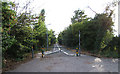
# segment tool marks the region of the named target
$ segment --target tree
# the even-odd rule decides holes
[[[88,17],[87,19],[87,14],[86,16],[83,10],[76,10],[74,11],[75,15],[74,14],[73,18],[71,18],[71,20],[72,24],[77,22],[81,22],[89,19]]]
[[[56,38],[53,30],[51,29],[52,30],[48,31],[48,35],[49,45],[55,44],[56,40]]]
[[[16,22],[16,17],[15,19],[16,13],[14,10],[10,9],[10,6],[13,7],[16,5],[11,2],[7,3],[9,2],[2,2],[2,52],[4,53],[2,53],[4,57],[7,55],[6,52],[8,49],[9,48],[15,43],[16,43],[16,39],[15,41],[14,36],[9,35],[12,33],[10,33],[11,29],[15,24]]]
[[[46,47],[47,43],[47,31],[48,31],[48,34],[49,45],[51,45],[57,41],[55,41],[56,39],[54,33],[54,31],[52,30],[49,31],[48,30],[46,27],[45,24],[45,11],[46,10],[42,9],[39,16],[38,21],[38,23],[34,25],[34,35],[36,40],[38,40],[37,46],[40,50],[41,47]]]
[[[94,20],[93,18],[94,23],[98,25],[97,29],[98,27],[98,30],[96,32],[97,34],[95,46],[96,46],[95,49],[98,49],[99,51],[101,43],[103,39],[106,34],[107,30],[108,31],[112,32],[112,27],[113,25],[112,18],[108,16],[105,14],[97,14],[94,18]]]
[[[23,60],[24,57],[26,57],[26,54],[32,52],[32,46],[34,50],[39,49],[46,46],[46,31],[48,30],[45,25],[45,10],[43,9],[38,17],[34,16],[29,13],[23,13],[18,16],[16,14],[17,12],[13,10],[13,7],[15,7],[15,4],[11,2],[2,2],[2,53],[3,61],[9,59],[13,61],[13,60],[17,61],[19,60]],[[49,44],[51,45],[56,42],[56,38],[55,37],[54,32],[55,31],[51,30],[49,32],[49,39],[50,43]],[[1,30],[1,26],[0,28]]]
[[[84,12],[78,10],[74,12],[76,13],[75,14],[71,20],[72,22],[73,23],[62,32],[59,34],[58,41],[61,43],[59,44],[63,44],[70,47],[72,46],[73,47],[78,47],[79,41],[79,31],[80,29],[81,37],[81,47],[82,49],[91,51],[96,52],[100,51],[102,45],[104,45],[103,42],[105,42],[107,44],[111,39],[113,35],[112,32],[113,29],[112,28],[113,24],[111,16],[112,15],[112,12],[110,12],[111,14],[109,15],[107,15],[107,13],[96,14],[96,16],[92,19],[88,20],[87,16],[84,13]],[[109,38],[105,36],[107,36],[110,35]],[[74,20],[77,19],[77,21]]]
[[[42,20],[45,18],[44,14],[44,10],[41,10],[41,12],[38,19],[39,19],[38,22],[38,24],[34,25],[34,29],[35,33],[34,32],[35,38],[36,39],[40,41],[37,43],[37,47],[40,48],[41,47],[45,47],[46,45],[46,33],[47,29],[44,22],[46,20]]]
[[[61,46],[63,44],[62,40],[63,42],[62,33],[63,32],[60,32],[57,39],[58,39],[58,42]]]

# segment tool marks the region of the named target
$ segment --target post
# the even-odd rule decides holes
[[[118,36],[120,36],[120,17],[118,17]],[[120,16],[120,11],[119,13],[120,9],[120,0],[118,3],[118,16]]]
[[[44,56],[44,49],[42,47],[42,59]]]
[[[32,58],[34,58],[34,54],[33,43],[32,44]],[[33,33],[32,34],[32,41],[33,39]],[[33,32],[33,28],[32,27],[32,32]]]
[[[46,29],[47,33],[47,51],[48,49],[48,44],[49,46],[48,41],[48,28]],[[49,23],[48,25],[50,25]],[[47,28],[47,25],[46,26]]]
[[[48,29],[47,31],[47,51],[48,49]]]
[[[80,55],[80,29],[79,31],[79,57]]]
[[[34,54],[33,45],[32,48],[32,58],[34,58]]]
[[[78,48],[76,48],[76,56],[78,56]]]
[[[33,45],[33,41],[32,43],[32,58],[34,58],[34,52]],[[32,38],[32,42],[33,40],[33,26],[31,26],[32,28],[32,34],[31,32]],[[26,10],[25,14],[26,16],[26,12],[27,12]],[[31,19],[29,18],[29,21]],[[27,6],[26,9],[27,11]],[[29,13],[29,15],[30,18],[30,15]],[[29,11],[30,12],[30,8]],[[35,22],[34,21],[34,23],[35,23]],[[30,24],[31,24],[31,23],[30,22]]]

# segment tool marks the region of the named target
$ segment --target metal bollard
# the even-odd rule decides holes
[[[42,55],[42,59],[44,56],[44,48],[41,49]]]
[[[78,48],[76,48],[76,56],[78,56]]]
[[[34,58],[34,54],[33,45],[32,48],[32,58]]]
[[[42,49],[42,59],[44,56],[44,51]]]

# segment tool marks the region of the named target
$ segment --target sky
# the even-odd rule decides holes
[[[32,9],[32,13],[35,14],[39,14],[42,9],[45,9],[45,23],[48,29],[53,29],[55,32],[55,34],[58,34],[71,24],[71,19],[74,14],[74,11],[78,9],[83,10],[84,10],[86,15],[89,17],[94,17],[95,15],[95,14],[92,10],[93,10],[98,13],[100,13],[104,12],[105,6],[110,2],[115,1],[113,0],[103,0],[105,1],[101,0],[30,0],[31,2],[29,8]],[[15,2],[20,4],[18,5],[22,7],[23,6],[24,6],[27,1],[30,1],[28,0],[8,0],[11,1],[15,1]],[[113,21],[115,21],[115,25],[114,29],[116,29],[116,32],[118,29],[118,24],[117,20],[118,22],[117,17],[118,19],[117,14],[115,18]],[[88,7],[88,6],[92,8],[92,9],[91,11]],[[118,14],[117,11],[117,7],[115,13]],[[18,7],[18,11],[20,8],[21,7]],[[117,32],[115,33],[117,36]]]

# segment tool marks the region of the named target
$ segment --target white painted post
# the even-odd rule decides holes
[[[80,51],[81,53],[80,46],[80,29],[79,32],[79,57],[80,55]]]

